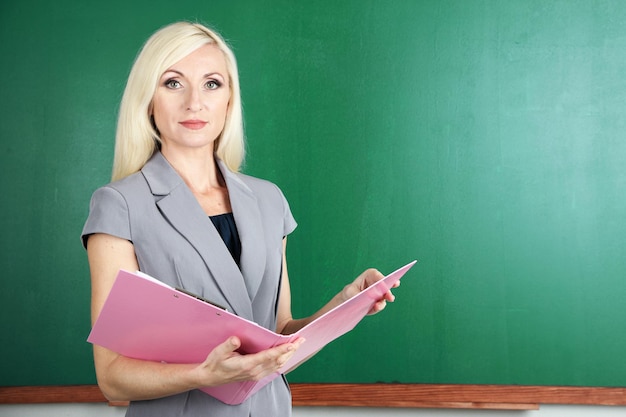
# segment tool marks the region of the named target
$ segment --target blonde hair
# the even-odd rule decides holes
[[[151,120],[151,112],[152,100],[160,78],[167,69],[200,47],[209,44],[216,45],[222,52],[225,58],[229,78],[230,98],[224,128],[215,143],[215,153],[231,171],[238,172],[245,154],[242,110],[239,81],[236,60],[232,51],[220,35],[199,23],[177,22],[161,28],[148,39],[139,53],[130,72],[120,105],[117,128],[112,180],[119,180],[140,170],[160,146],[160,137]]]

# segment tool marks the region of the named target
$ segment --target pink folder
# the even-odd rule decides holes
[[[201,389],[226,404],[240,404],[280,374],[289,372],[329,343],[352,329],[368,313],[371,308],[417,261],[413,261],[392,273],[347,301],[329,311],[292,335],[281,335],[169,286],[145,274],[120,270],[110,293],[88,338],[88,342],[102,346],[128,357],[146,360],[173,363],[199,363],[204,361],[209,353],[219,344],[234,335],[241,339],[240,353],[255,353],[303,337],[307,340],[280,370],[260,381],[246,381]]]

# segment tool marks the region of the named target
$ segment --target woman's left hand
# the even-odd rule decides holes
[[[342,299],[347,300],[385,277],[384,275],[376,269],[367,269],[361,274],[350,284],[345,287],[342,292]],[[375,314],[381,311],[385,308],[387,302],[393,302],[395,298],[391,291],[387,291],[378,302],[376,302],[368,313],[370,315]],[[396,289],[400,284],[400,280],[391,287]]]

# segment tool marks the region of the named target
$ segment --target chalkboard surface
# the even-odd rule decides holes
[[[387,273],[415,258],[420,260],[396,291],[398,301],[331,345],[288,377],[293,382],[371,382],[626,386],[626,140],[626,3],[620,0],[576,1],[481,0],[433,1],[198,1],[88,2],[5,1],[0,8],[0,54],[4,79],[0,113],[0,230],[1,304],[0,386],[93,384],[95,380],[88,336],[90,287],[86,256],[79,239],[92,191],[109,180],[117,107],[131,63],[144,40],[160,26],[179,19],[198,20],[215,27],[228,38],[239,59],[249,150],[245,172],[275,181],[285,192],[300,226],[289,240],[288,254],[295,316],[308,315],[362,270],[374,266]]]

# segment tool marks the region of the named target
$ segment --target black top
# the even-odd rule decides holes
[[[220,215],[210,216],[210,218],[238,266],[240,266],[241,244],[238,233],[233,214],[231,213],[225,213]]]

